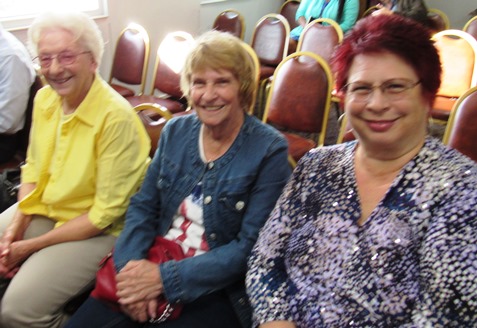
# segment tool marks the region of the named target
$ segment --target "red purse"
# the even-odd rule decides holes
[[[96,276],[96,282],[94,290],[91,292],[91,296],[108,304],[116,310],[120,310],[116,293],[116,272],[113,260],[112,253],[102,260],[100,268]],[[152,262],[160,264],[172,260],[180,260],[185,257],[183,252],[181,246],[174,242],[161,237],[156,237],[153,245],[148,252],[148,260]],[[171,319],[175,319],[179,316],[183,306],[182,304],[171,304],[161,295],[158,300],[158,317],[149,321],[152,323],[159,323]]]

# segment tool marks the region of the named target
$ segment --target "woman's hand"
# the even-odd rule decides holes
[[[304,28],[307,24],[307,21],[305,17],[304,16],[300,16],[297,21],[298,24]]]
[[[391,15],[393,14],[392,10],[386,7],[382,6],[377,10],[372,12],[371,14],[372,16],[385,15]]]
[[[148,301],[141,301],[134,303],[125,305],[121,305],[121,309],[123,313],[124,313],[134,320],[140,322],[145,322],[152,318],[153,319],[157,317],[157,310],[158,304],[157,299],[153,299]]]
[[[157,264],[147,260],[141,260],[137,261],[129,261],[126,265],[116,276],[117,288],[117,295],[119,298],[119,303],[123,305],[129,305],[144,300],[152,300],[157,298],[162,293],[163,289],[162,280],[160,274],[159,267]]]
[[[37,251],[32,240],[19,240],[14,242],[10,244],[8,251],[1,258],[2,267],[7,269],[9,273],[10,272],[21,265],[21,263],[27,259],[30,255]]]
[[[13,276],[20,263],[24,261],[27,257],[33,253],[25,244],[22,240],[24,233],[31,221],[31,216],[25,215],[18,210],[17,210],[11,223],[4,232],[0,240],[0,276],[10,278]]]
[[[121,305],[121,311],[135,321],[141,322],[145,322],[149,320],[149,318],[147,310],[147,301],[140,301],[138,302],[125,305]]]

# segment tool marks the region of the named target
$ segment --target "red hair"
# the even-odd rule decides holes
[[[347,83],[348,73],[355,56],[362,54],[377,53],[391,53],[399,57],[411,66],[420,80],[424,95],[432,104],[440,85],[441,79],[441,66],[438,53],[431,38],[430,31],[420,23],[395,14],[393,15],[384,15],[370,16],[359,20],[352,30],[346,35],[343,41],[336,50],[331,63],[335,74],[337,90],[341,90]]]

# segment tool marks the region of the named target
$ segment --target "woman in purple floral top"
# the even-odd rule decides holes
[[[302,158],[259,237],[249,261],[247,286],[254,312],[255,324],[263,328],[310,327],[477,327],[477,165],[468,158],[427,136],[427,124],[430,110],[440,83],[440,67],[439,58],[427,31],[419,24],[396,15],[370,17],[360,21],[345,39],[335,55],[334,62],[338,88],[343,96],[344,108],[358,140],[352,142],[313,150]]]

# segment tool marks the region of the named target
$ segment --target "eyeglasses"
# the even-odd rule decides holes
[[[33,60],[38,60],[39,63],[42,68],[46,68],[50,67],[54,59],[56,58],[58,63],[62,66],[72,65],[77,59],[77,57],[83,54],[88,54],[92,52],[90,51],[85,51],[78,53],[65,52],[67,51],[63,52],[58,53],[60,54],[54,55],[40,55],[34,58]]]
[[[376,88],[379,88],[384,96],[390,101],[396,101],[400,100],[406,96],[409,90],[421,83],[421,81],[413,82],[409,80],[403,79],[393,79],[385,82],[380,85],[372,85],[368,83],[362,82],[355,82],[349,83],[343,87],[343,89],[352,101],[359,102],[368,102],[371,98],[371,96]]]

